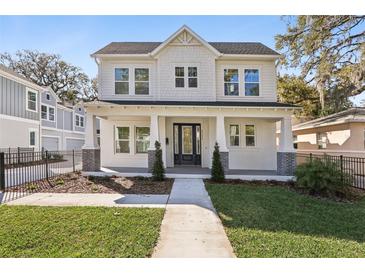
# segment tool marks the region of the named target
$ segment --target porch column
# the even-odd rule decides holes
[[[83,171],[96,171],[100,170],[100,148],[97,144],[96,127],[96,116],[91,113],[86,112],[85,135],[85,142],[82,148],[82,157]]]
[[[224,116],[222,115],[217,115],[216,118],[216,141],[219,145],[221,162],[224,169],[226,172],[229,168],[229,151],[226,144],[226,136],[225,127]]]
[[[279,141],[279,148],[277,154],[277,171],[278,175],[283,175],[290,176],[294,175],[296,164],[296,155],[295,150],[293,146],[293,140],[292,131],[291,116],[287,116],[282,118],[281,123],[281,127]]]
[[[148,150],[148,167],[149,171],[151,171],[154,163],[155,161],[155,142],[158,141],[159,141],[159,121],[158,115],[154,114],[153,113],[150,117],[150,146]]]

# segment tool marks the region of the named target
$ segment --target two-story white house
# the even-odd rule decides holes
[[[259,171],[267,171],[272,174],[291,175],[295,164],[295,154],[293,148],[291,126],[291,116],[295,106],[277,102],[276,85],[276,61],[280,57],[278,53],[260,43],[232,42],[207,42],[187,26],[183,26],[163,42],[113,42],[91,55],[98,65],[99,101],[84,104],[87,118],[85,145],[83,149],[84,171],[100,170],[100,166],[122,170],[124,168],[141,168],[150,169],[154,160],[154,144],[157,139],[161,144],[163,152],[163,160],[166,167],[195,166],[206,168],[210,167],[215,142],[219,144],[223,166],[229,172],[250,170]],[[276,148],[275,123],[281,121],[280,147]],[[95,132],[96,118],[100,119],[100,147],[98,146]]]

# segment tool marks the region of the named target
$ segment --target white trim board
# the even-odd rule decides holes
[[[0,114],[0,119],[6,119],[15,121],[22,122],[30,123],[39,125],[40,123],[40,121],[39,120],[35,120],[24,118],[13,116],[2,114]]]

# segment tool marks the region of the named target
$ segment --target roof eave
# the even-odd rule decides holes
[[[271,55],[265,54],[222,54],[220,57],[220,59],[228,59],[232,58],[239,59],[258,59],[256,58],[263,59],[276,60],[280,58],[281,56],[280,54],[276,55],[276,54]]]

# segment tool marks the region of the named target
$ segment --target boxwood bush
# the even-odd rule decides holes
[[[342,171],[340,165],[334,162],[327,159],[314,159],[306,163],[299,165],[296,169],[295,174],[296,178],[295,187],[306,190],[311,194],[315,194],[325,196],[339,196],[346,197],[348,193],[351,180],[351,176],[345,172]]]

